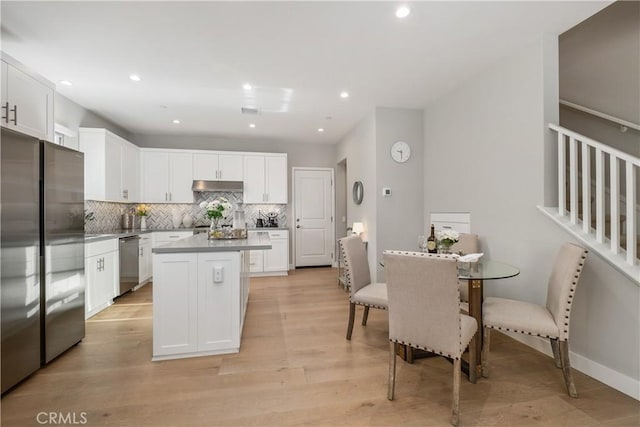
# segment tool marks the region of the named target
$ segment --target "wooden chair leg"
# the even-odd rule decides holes
[[[478,331],[473,337],[469,344],[469,364],[468,362],[469,370],[469,374],[468,378],[471,383],[475,384],[477,375],[477,357],[476,342],[478,338]]]
[[[407,345],[405,345],[406,358],[406,362],[410,364],[413,364],[414,362],[414,356],[413,349],[411,346]]]
[[[562,368],[565,383],[568,393],[572,397],[577,398],[578,396],[575,386],[571,371],[568,348],[568,341],[559,341],[559,350]]]
[[[555,365],[557,368],[561,368],[562,366],[558,342],[558,338],[550,338],[550,342],[554,358]]]
[[[362,323],[363,326],[366,326],[368,318],[369,310],[370,307],[369,306],[365,306],[364,309],[364,311]]]
[[[483,339],[482,348],[481,373],[482,377],[488,377],[489,373],[488,359],[490,348],[490,328],[484,327],[483,330]]]
[[[351,340],[352,332],[354,324],[356,304],[354,303],[350,303],[349,316],[348,328],[346,338],[347,340]]]
[[[461,366],[461,359],[459,358],[454,360],[453,369],[453,396],[451,423],[452,425],[457,426],[459,422],[459,394],[460,388]]]
[[[396,365],[396,360],[397,344],[393,342],[390,342],[390,351],[389,368],[388,400],[394,400],[395,383]]]

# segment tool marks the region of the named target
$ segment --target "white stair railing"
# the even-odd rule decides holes
[[[549,124],[549,128],[557,132],[558,152],[558,214],[562,217],[567,217],[571,225],[579,225],[582,220],[582,233],[593,236],[598,243],[606,243],[606,223],[610,227],[609,247],[612,254],[616,255],[621,253],[621,232],[620,228],[621,218],[625,228],[624,233],[626,250],[625,259],[627,264],[634,266],[637,262],[637,179],[640,167],[640,159],[555,124]],[[595,230],[592,226],[591,202],[592,198],[592,183],[595,179]],[[568,170],[566,159],[567,150],[569,155]],[[620,188],[626,189],[622,198]],[[608,204],[606,197],[607,191],[609,195]],[[607,187],[607,169],[609,170]],[[624,172],[621,182],[621,171]],[[569,186],[567,188],[567,174]],[[579,189],[580,178],[582,183]],[[595,178],[593,174],[595,168]]]

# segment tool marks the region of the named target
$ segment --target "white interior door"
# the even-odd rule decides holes
[[[296,267],[326,265],[331,265],[333,261],[333,207],[332,170],[322,169],[296,169],[294,173],[295,192],[294,197],[295,210],[294,214],[295,252],[295,259]]]

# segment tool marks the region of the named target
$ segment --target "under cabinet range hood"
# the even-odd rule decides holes
[[[243,192],[243,181],[221,181],[199,180],[194,180],[192,186],[192,191],[197,192]]]

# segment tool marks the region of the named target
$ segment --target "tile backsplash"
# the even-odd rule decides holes
[[[255,227],[255,222],[258,217],[269,212],[277,213],[278,226],[286,228],[286,204],[242,204],[242,193],[218,192],[195,192],[193,204],[160,204],[146,203],[149,208],[149,213],[146,220],[148,229],[175,229],[173,222],[174,215],[178,218],[182,219],[187,215],[191,217],[193,221],[192,227],[210,224],[204,209],[200,208],[199,204],[204,201],[212,201],[219,197],[225,197],[233,204],[234,210],[240,208],[245,211],[245,219],[249,228]],[[86,221],[85,226],[86,233],[100,233],[121,229],[121,213],[131,212],[137,204],[107,202],[88,200],[85,203],[85,210],[94,214],[94,220]],[[221,221],[221,224],[232,224],[233,216],[229,217]],[[182,222],[179,228],[184,228]]]

